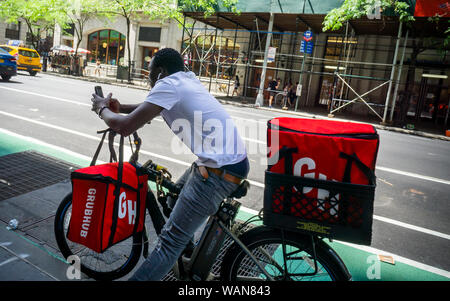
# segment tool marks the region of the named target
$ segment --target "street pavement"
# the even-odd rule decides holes
[[[366,275],[369,255],[391,255],[395,261],[395,265],[383,263],[381,280],[448,280],[450,276],[450,258],[448,254],[450,235],[450,197],[448,192],[450,183],[450,142],[379,129],[380,145],[376,169],[377,185],[374,208],[373,239],[370,247],[360,246],[337,242],[332,244],[351,271],[355,280],[369,280]],[[87,166],[101,138],[95,132],[105,128],[105,124],[90,109],[90,99],[94,89],[95,83],[40,73],[35,78],[21,73],[10,82],[0,82],[0,156],[29,149],[33,149],[78,165]],[[42,211],[15,232],[5,229],[7,222],[27,207],[17,200],[21,196],[0,202],[0,280],[65,280],[67,266],[56,247],[52,233],[52,215],[64,193],[70,189],[67,183],[45,188],[50,196],[43,197],[45,190],[39,192],[39,197],[32,195],[35,200],[30,206],[40,207],[42,201],[48,204],[48,212]],[[240,200],[246,209],[245,214],[262,209],[264,180],[267,120],[280,116],[294,116],[286,112],[274,111],[224,104],[225,108],[237,123],[248,149],[251,168],[249,178],[252,186],[247,196]],[[195,159],[191,153],[180,153],[173,135],[162,119],[158,117],[139,131],[143,142],[140,162],[151,159],[167,167],[176,180]],[[143,101],[148,92],[142,89],[135,89],[114,85],[102,84],[104,94],[110,92],[123,103],[138,103]],[[105,161],[109,159],[105,150],[98,159]]]

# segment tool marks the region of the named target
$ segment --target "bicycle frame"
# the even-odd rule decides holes
[[[210,272],[225,239],[225,235],[228,235],[233,241],[237,243],[258,267],[261,271],[269,280],[273,279],[247,248],[229,228],[231,224],[234,220],[241,204],[232,198],[228,198],[226,201],[222,202],[217,213],[209,218],[201,237],[194,250],[191,258],[185,263],[180,256],[178,262],[178,266],[181,278],[186,278],[190,280],[203,281],[209,278]],[[163,225],[161,222],[163,215],[156,202],[154,196],[147,199],[147,207],[157,234],[160,235]]]
[[[200,281],[208,279],[213,265],[219,253],[227,234],[249,257],[269,280],[273,281],[273,278],[258,261],[255,257],[248,249],[230,229],[231,225],[234,221],[241,204],[232,197],[228,197],[225,201],[222,202],[217,213],[210,217],[199,241],[187,265],[188,274],[184,271],[185,266],[181,256],[178,261],[181,276],[193,280]],[[135,150],[132,149],[132,155],[130,161],[146,171],[149,176],[149,181],[156,183],[158,192],[157,199],[150,190],[147,200],[147,206],[156,234],[160,235],[165,222],[164,215],[168,218],[170,214],[170,210],[167,206],[167,197],[162,191],[162,187],[168,189],[172,196],[177,197],[181,190],[181,187],[171,181],[171,175],[165,168],[154,163],[150,160],[140,167],[137,161],[141,144],[141,140],[135,131],[133,134],[134,138]],[[311,235],[314,259],[314,272],[302,275],[314,275],[318,272],[315,248],[315,238]],[[147,257],[148,249],[148,238],[145,229],[143,233],[144,245],[144,257]],[[285,245],[283,242],[283,258],[286,266],[286,254]],[[159,208],[157,202],[161,204],[164,213]],[[282,234],[284,240],[283,229]]]

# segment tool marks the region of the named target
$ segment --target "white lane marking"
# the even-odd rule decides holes
[[[375,215],[374,214],[373,218],[380,221],[402,227],[406,228],[427,234],[439,237],[445,239],[450,240],[450,235],[432,230],[425,228],[402,222],[388,218]]]
[[[226,110],[230,112],[234,112],[247,115],[259,116],[260,117],[267,118],[267,120],[274,118],[274,116],[269,116],[252,112],[250,112],[247,110],[233,110],[228,107],[232,105],[226,104],[223,105],[227,106],[226,109]]]
[[[19,254],[18,256],[20,257],[13,257],[6,260],[0,263],[0,267],[14,261],[19,259],[23,259],[28,257],[31,255],[27,254]]]
[[[432,235],[446,239],[449,239],[449,235],[428,229],[412,225],[391,219],[378,216],[374,215],[374,219],[389,223],[412,230]],[[45,126],[82,136],[83,137],[94,140],[98,141],[101,139],[98,137],[89,135],[70,130],[57,126],[52,125],[38,121],[33,120],[23,117],[7,113],[7,116],[13,115],[13,117]],[[185,166],[190,167],[191,163],[186,162],[166,156],[157,154],[143,150],[139,151],[150,156],[158,158]],[[251,184],[258,187],[263,188],[266,186],[262,183],[248,179]],[[22,136],[0,128],[0,132],[10,133],[15,136],[20,138],[24,136]],[[89,161],[91,161],[89,157],[80,154],[76,157],[80,157]],[[39,144],[39,140],[29,137],[28,136],[28,140],[32,140]],[[56,148],[63,151],[66,149],[56,146]],[[44,142],[47,147],[52,147],[52,145]],[[74,152],[67,150],[64,152],[68,153],[73,154]],[[0,114],[4,114],[5,112],[0,111]],[[107,141],[103,142],[107,144]],[[115,145],[119,145],[116,142]]]
[[[4,89],[16,92],[18,92],[35,96],[51,99],[55,100],[69,103],[77,105],[86,106],[91,107],[91,104],[85,103],[80,102],[67,99],[63,98],[46,95],[41,94],[33,92],[21,90],[16,89],[2,86],[0,86],[1,89]]]
[[[421,227],[420,227],[402,222],[388,218],[375,215],[372,217],[376,220],[377,220],[395,225],[419,232],[439,237],[445,239],[450,240],[450,235],[439,232]],[[257,215],[258,211],[248,208],[242,208],[243,211],[252,214]]]
[[[392,173],[406,176],[420,179],[424,180],[431,181],[443,184],[450,185],[450,181],[429,176],[422,175],[410,172],[403,171],[395,169],[379,166],[377,166],[376,169]]]
[[[54,100],[70,103],[77,105],[91,107],[91,104],[84,103],[76,101],[63,98],[50,96],[33,92],[25,91],[7,87],[0,86],[0,88],[13,91],[15,92],[19,92],[32,95],[41,97]],[[241,137],[243,140],[260,144],[265,144],[265,142],[256,139],[244,137]],[[152,119],[159,122],[164,122],[164,120],[160,117],[159,117]],[[233,116],[231,116],[235,119],[241,119],[249,121],[248,120],[248,119],[241,118]],[[36,109],[29,109],[32,110],[38,110]],[[254,122],[258,122],[260,121],[256,121]]]

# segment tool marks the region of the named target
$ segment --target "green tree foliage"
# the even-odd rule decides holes
[[[58,0],[55,4],[54,8],[57,13],[59,17],[58,22],[60,26],[65,30],[73,24],[74,32],[77,38],[77,42],[74,46],[75,50],[75,55],[77,54],[79,46],[83,39],[83,34],[85,25],[89,20],[93,18],[102,16],[102,12],[103,10],[102,6],[103,2],[96,0]]]
[[[31,43],[34,48],[37,48],[39,39],[39,33],[45,30],[54,28],[55,22],[61,21],[61,15],[58,9],[58,0],[3,0],[0,4],[0,18],[4,20],[8,23],[24,22],[26,25],[31,36]]]
[[[395,14],[397,14],[402,22],[415,21],[409,9],[410,8],[408,3],[402,1],[390,0],[345,0],[341,6],[330,11],[326,16],[323,23],[323,31],[340,29],[346,21],[360,18],[367,15],[373,14],[375,9],[380,9],[380,13],[388,9],[393,10]]]

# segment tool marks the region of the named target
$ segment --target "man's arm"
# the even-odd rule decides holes
[[[120,134],[126,136],[130,135],[143,126],[155,117],[159,115],[163,108],[148,102],[144,102],[138,105],[121,105],[120,112],[123,113],[130,113],[125,116],[113,112],[108,108],[102,109],[100,116],[111,129]]]
[[[140,104],[122,104],[115,98],[111,98],[109,102],[108,108],[115,113],[121,113],[128,114],[135,110],[139,105]]]
[[[135,110],[140,104],[120,104],[119,111],[120,113],[129,114]]]

